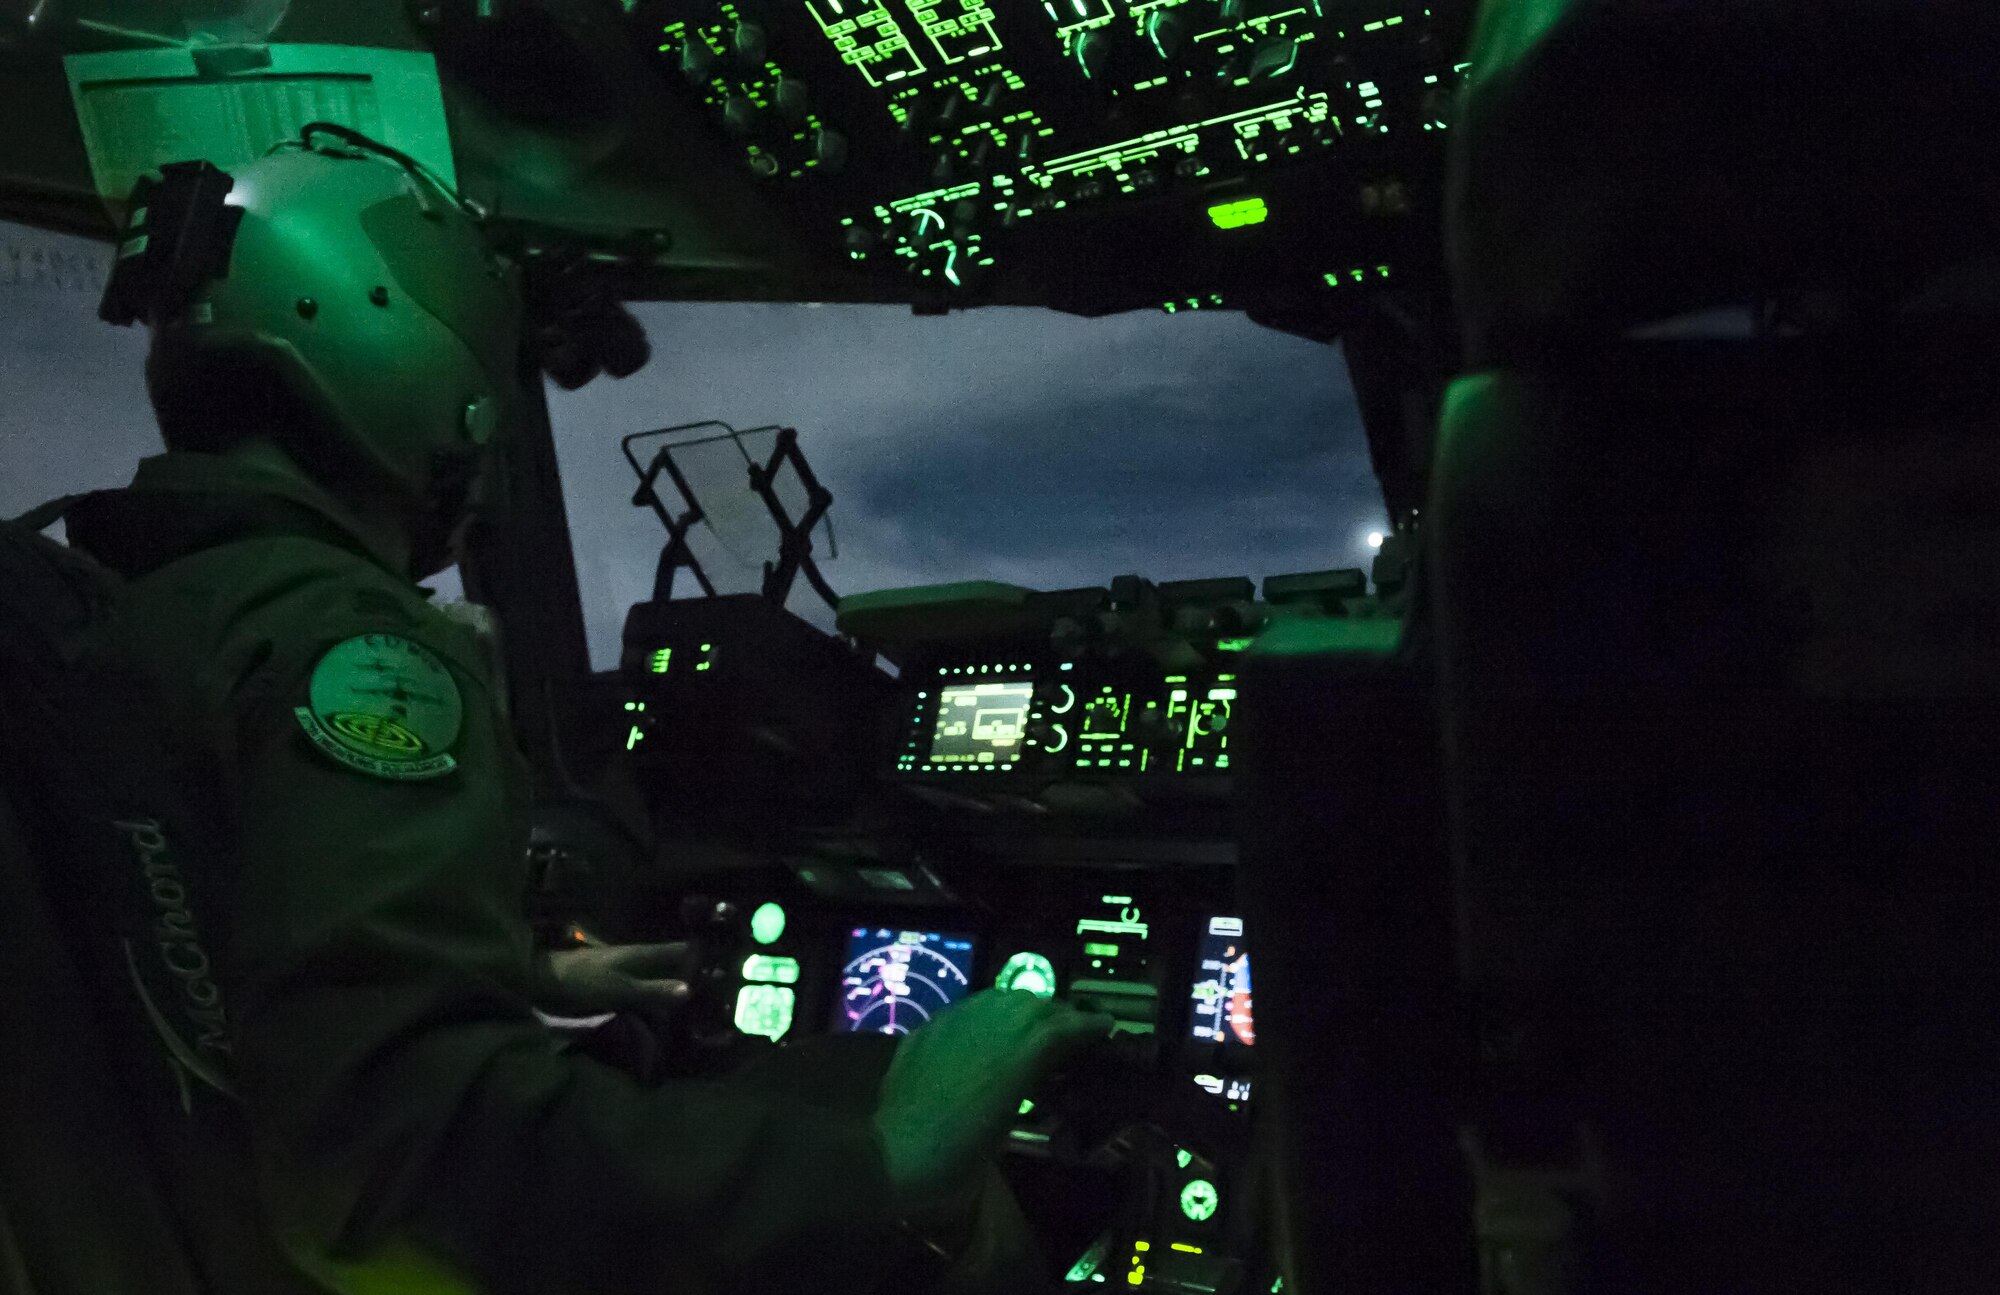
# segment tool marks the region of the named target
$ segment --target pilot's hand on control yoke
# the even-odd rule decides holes
[[[531,993],[534,1006],[552,1016],[583,1017],[627,1010],[655,1020],[667,1018],[688,999],[691,952],[687,943],[591,946],[536,952]]]
[[[987,1162],[1033,1086],[1069,1058],[1110,1033],[1111,1019],[1023,992],[988,990],[973,995],[902,1040],[881,1084],[875,1119],[901,1215],[918,1227],[947,1226],[964,1220],[977,1204]]]

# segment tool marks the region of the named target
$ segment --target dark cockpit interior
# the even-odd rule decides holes
[[[461,566],[468,597],[490,608],[514,725],[538,789],[530,918],[546,947],[691,939],[702,953],[691,1004],[666,1028],[618,1017],[550,1021],[578,1047],[644,1077],[715,1073],[830,1034],[909,1032],[979,988],[1057,996],[1114,1018],[1112,1038],[1020,1107],[1004,1165],[1061,1286],[1202,1294],[1988,1291],[2000,1280],[2000,797],[2000,173],[1996,19],[1949,3],[1777,2],[1721,6],[1389,0],[440,0],[199,4],[149,0],[0,0],[0,218],[112,242],[134,177],[170,157],[244,161],[322,119],[376,133],[450,178],[571,301],[897,302],[924,316],[982,307],[1229,312],[1329,347],[1350,371],[1390,526],[1367,570],[1104,573],[1086,588],[1030,589],[969,568],[957,584],[837,590],[821,567],[839,500],[793,427],[621,429],[634,505],[659,521],[655,588],[626,614],[617,668],[593,671],[547,408],[506,463],[506,510]],[[645,341],[590,312],[549,345],[566,388],[643,364]],[[760,588],[720,590],[704,558],[717,514],[760,517]],[[0,1200],[24,1237],[36,1207]]]

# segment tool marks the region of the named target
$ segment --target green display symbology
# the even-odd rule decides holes
[[[760,905],[751,915],[750,928],[752,936],[758,943],[766,945],[772,944],[782,937],[787,923],[786,913],[782,906],[774,902],[767,902]]]
[[[745,984],[739,990],[735,1006],[734,1025],[743,1034],[765,1037],[777,1042],[789,1029],[793,1020],[795,1004],[794,990],[786,986],[763,984]]]

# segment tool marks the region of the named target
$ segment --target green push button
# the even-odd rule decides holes
[[[1219,1192],[1209,1180],[1197,1178],[1186,1183],[1180,1193],[1180,1206],[1185,1216],[1192,1221],[1202,1222],[1214,1216],[1219,1204]]]
[[[776,1041],[788,1031],[793,1020],[795,1001],[794,991],[788,987],[763,984],[746,984],[740,988],[735,1005],[734,1024],[743,1034],[761,1036]]]
[[[782,937],[786,927],[786,915],[784,909],[776,902],[765,902],[752,913],[750,928],[753,939],[759,944],[768,945],[775,943]]]
[[[997,989],[1025,992],[1044,999],[1053,998],[1057,988],[1057,978],[1052,963],[1045,956],[1031,952],[1020,952],[1011,956],[1004,965],[995,982]]]

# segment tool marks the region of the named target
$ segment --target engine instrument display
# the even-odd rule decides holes
[[[1019,759],[1035,689],[1032,679],[952,684],[942,689],[928,760],[931,765],[982,765],[1000,769],[1011,768]]]
[[[938,1012],[968,995],[975,947],[971,936],[875,927],[854,927],[849,932],[845,961],[832,1027],[834,1033],[908,1034],[926,1023]]]
[[[1201,942],[1195,980],[1191,989],[1190,1038],[1198,1043],[1219,1045],[1226,1054],[1239,1054],[1255,1045],[1250,960],[1239,917],[1210,917]]]

